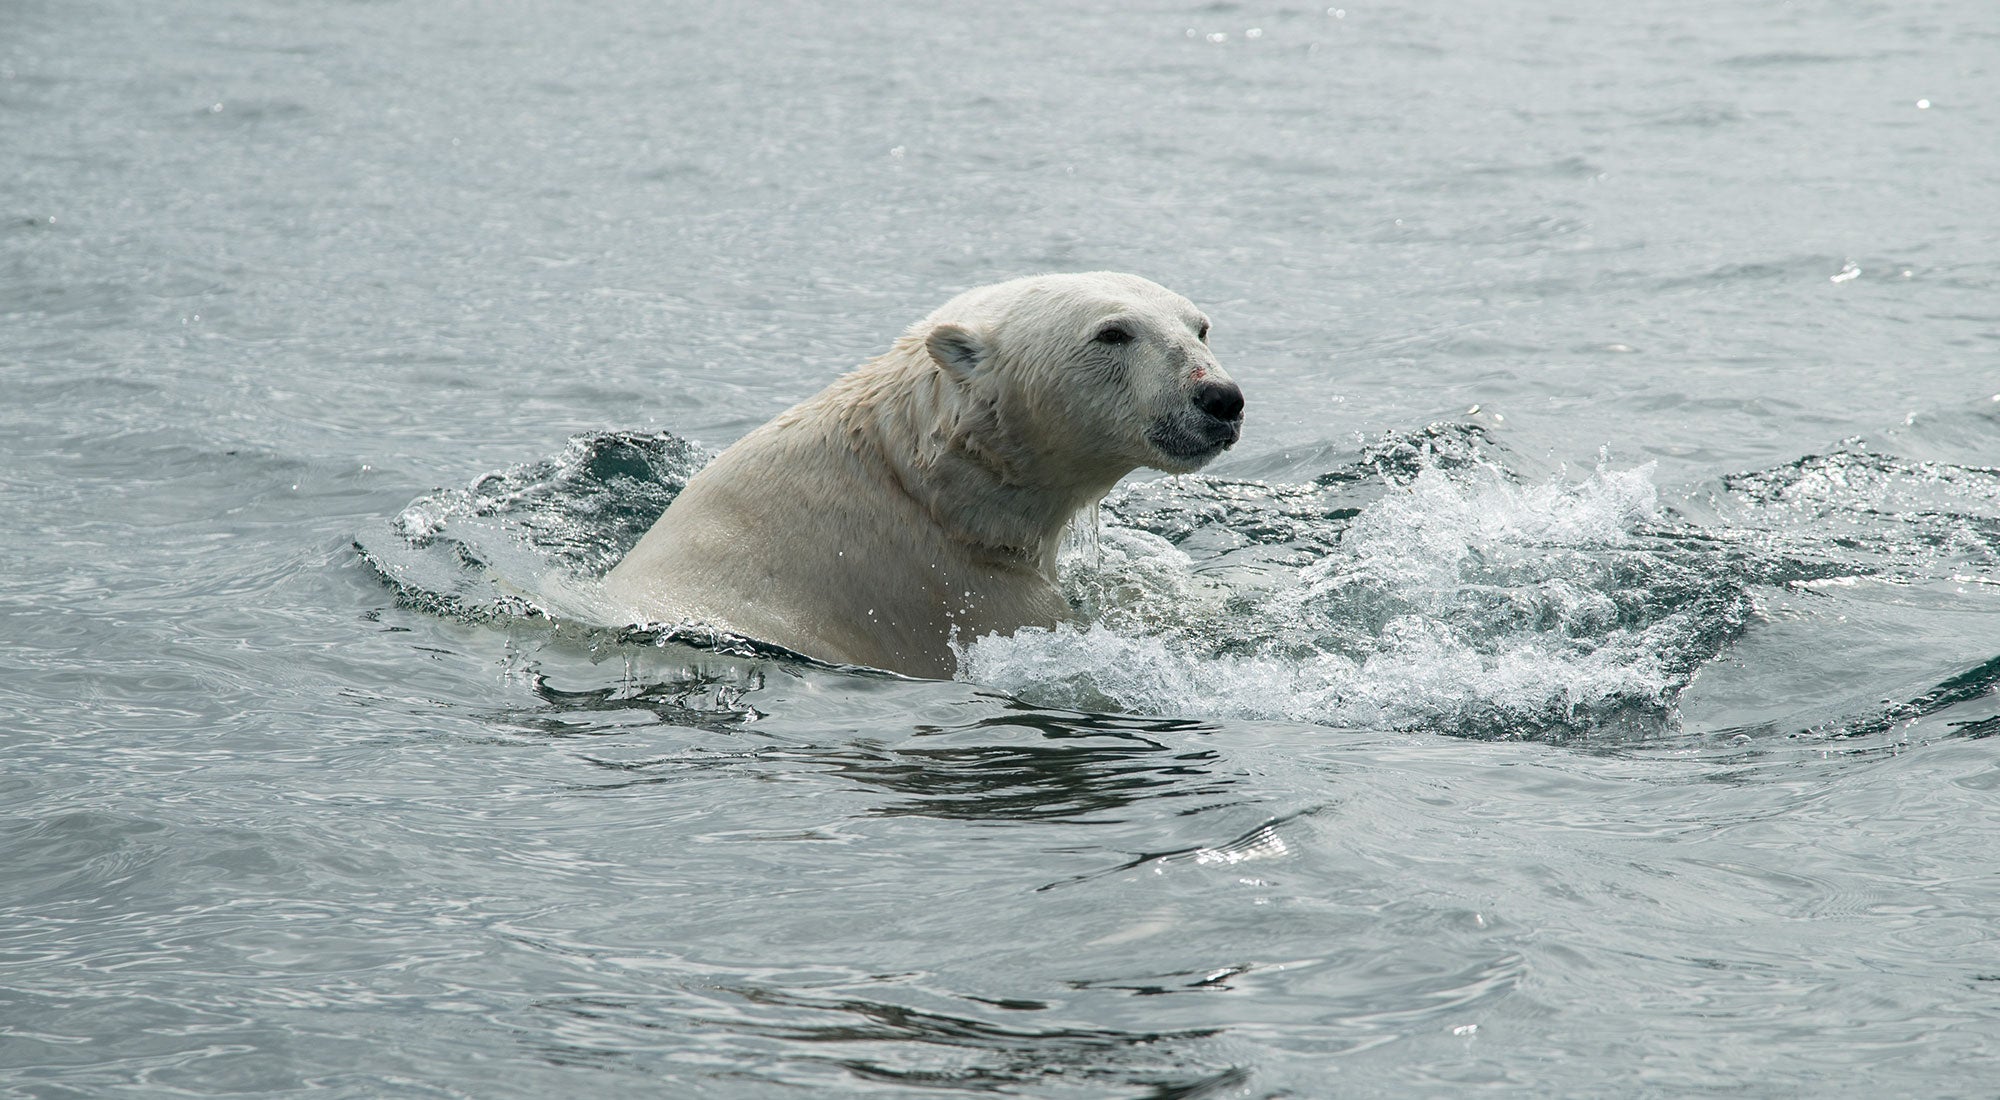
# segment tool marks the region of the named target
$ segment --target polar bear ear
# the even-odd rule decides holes
[[[988,357],[989,350],[984,340],[974,332],[954,323],[940,323],[931,329],[925,340],[925,346],[931,358],[951,376],[960,379],[970,377]]]

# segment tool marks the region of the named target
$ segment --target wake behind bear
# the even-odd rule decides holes
[[[1193,472],[1237,441],[1242,422],[1243,395],[1208,351],[1208,319],[1188,299],[1135,275],[1101,272],[1023,278],[965,292],[910,328],[890,349],[738,441],[695,476],[644,537],[604,579],[605,593],[635,621],[702,623],[828,661],[871,666],[914,676],[949,677],[955,665],[951,642],[1070,621],[1074,614],[1055,582],[1056,553],[1067,522],[1137,467]]]

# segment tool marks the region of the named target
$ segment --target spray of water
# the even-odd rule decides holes
[[[1301,566],[1246,595],[1204,577],[1195,560],[1159,535],[1113,525],[1099,536],[1101,563],[1070,558],[1064,580],[1089,624],[981,638],[960,649],[961,676],[1045,705],[1392,728],[1438,728],[1496,736],[1541,736],[1613,720],[1619,712],[1662,719],[1675,681],[1658,649],[1679,640],[1665,608],[1655,614],[1619,586],[1642,548],[1636,530],[1659,512],[1650,468],[1599,471],[1582,481],[1519,486],[1490,464],[1451,470],[1429,465],[1361,510],[1332,549]],[[1254,510],[1253,493],[1239,492],[1240,510]],[[1227,526],[1233,514],[1225,510],[1206,521]]]

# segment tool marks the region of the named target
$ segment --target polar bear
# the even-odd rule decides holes
[[[829,662],[871,666],[917,677],[950,677],[956,664],[951,641],[1064,622],[1074,615],[1054,580],[1057,549],[1067,522],[1137,467],[1192,472],[1238,441],[1244,397],[1207,347],[1208,319],[1189,300],[1137,275],[1097,272],[1029,277],[967,291],[908,329],[890,349],[741,439],[690,480],[645,536],[604,579],[605,594],[632,621],[702,624],[774,644]]]

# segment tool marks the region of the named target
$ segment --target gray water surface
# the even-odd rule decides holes
[[[642,1096],[1985,1096],[2000,1071],[2000,278],[2000,17],[1983,2],[1254,6],[341,3],[6,0],[0,19],[0,1096]],[[957,682],[919,682],[573,622],[553,595],[604,568],[703,458],[869,355],[958,289],[1029,272],[1102,268],[1141,272],[1201,303],[1249,403],[1245,441],[1205,474],[1121,486],[1066,560],[1065,582],[1094,627],[973,643]]]

